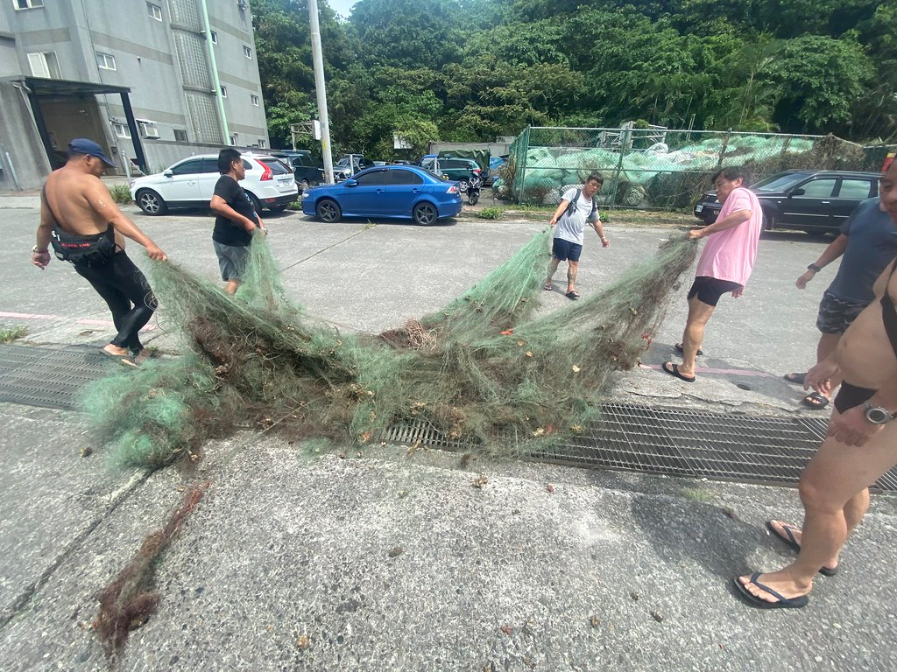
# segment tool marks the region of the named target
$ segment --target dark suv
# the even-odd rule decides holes
[[[310,152],[306,150],[283,150],[272,152],[272,155],[279,158],[290,166],[293,170],[296,182],[301,193],[310,187],[324,182],[324,171],[319,162],[315,161],[312,157]]]
[[[812,233],[835,233],[860,202],[878,195],[879,174],[870,172],[792,170],[767,177],[748,187],[758,196],[763,212],[764,231],[776,228],[803,230]],[[714,191],[704,193],[694,208],[694,215],[708,224],[715,222],[721,208]]]
[[[460,158],[438,158],[438,175],[445,176],[450,180],[459,182],[458,188],[462,192],[466,192],[470,178],[475,174],[481,174],[481,169],[474,159]],[[422,167],[432,172],[435,166],[433,158],[422,161]]]

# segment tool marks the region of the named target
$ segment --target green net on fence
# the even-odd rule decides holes
[[[685,131],[652,127],[605,129],[527,128],[511,145],[514,173],[497,186],[519,201],[530,203],[557,203],[565,190],[581,184],[590,173],[600,172],[606,180],[598,197],[603,207],[628,207],[673,209],[690,207],[711,184],[710,177],[722,166],[744,166],[755,180],[789,169],[840,170],[880,170],[880,152],[830,136],[802,136],[702,131]]]
[[[550,229],[538,234],[512,258],[442,310],[379,335],[349,335],[303,321],[301,311],[285,300],[265,238],[254,237],[246,282],[235,298],[170,262],[153,265],[154,285],[170,321],[182,325],[188,355],[176,360],[160,360],[91,385],[82,403],[118,464],[161,465],[198,446],[208,438],[225,435],[239,427],[269,428],[293,439],[320,437],[365,444],[393,422],[425,420],[452,438],[476,441],[487,451],[506,454],[518,445],[510,436],[539,440],[579,431],[593,414],[602,389],[614,371],[633,368],[655,333],[671,294],[693,261],[697,247],[682,234],[674,234],[653,257],[643,260],[601,293],[539,318],[534,314],[547,268]]]

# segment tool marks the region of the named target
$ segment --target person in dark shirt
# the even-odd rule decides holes
[[[820,270],[844,255],[835,278],[824,294],[819,307],[817,327],[822,332],[817,348],[817,362],[821,362],[834,352],[842,336],[850,325],[874,297],[873,284],[885,268],[897,255],[897,226],[884,208],[880,198],[874,198],[862,202],[841,227],[840,234],[797,280],[796,286],[803,290]],[[801,402],[809,408],[822,409],[829,404],[831,393],[827,395],[814,391]],[[805,373],[789,373],[784,378],[789,382],[800,385],[804,383]],[[831,388],[833,392],[841,381],[834,379]]]
[[[253,207],[252,203],[238,182],[245,177],[245,168],[240,152],[232,148],[226,148],[219,151],[218,166],[221,177],[216,184],[210,207],[217,214],[212,238],[223,280],[226,282],[225,291],[230,294],[235,294],[240,285],[249,255],[249,247],[254,232],[258,229],[266,233],[263,223]]]

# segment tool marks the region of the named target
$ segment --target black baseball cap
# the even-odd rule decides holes
[[[76,138],[71,141],[69,145],[69,151],[78,154],[97,157],[111,167],[116,167],[116,164],[106,156],[98,143],[86,138]]]

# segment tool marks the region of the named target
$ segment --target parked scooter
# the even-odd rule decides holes
[[[482,182],[481,173],[474,173],[468,181],[468,187],[467,191],[468,201],[469,205],[475,205],[479,200]]]

